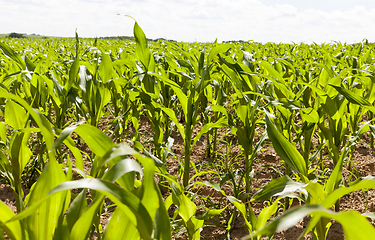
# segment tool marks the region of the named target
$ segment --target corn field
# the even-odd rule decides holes
[[[10,185],[14,193],[16,212],[0,200],[0,239],[28,240],[47,239],[173,239],[206,239],[201,232],[206,228],[223,228],[227,239],[231,239],[231,233],[240,220],[246,232],[244,239],[272,239],[276,232],[291,227],[308,215],[311,219],[301,235],[311,234],[314,239],[325,240],[333,220],[342,225],[345,239],[367,239],[375,234],[375,229],[370,220],[375,218],[375,212],[361,213],[352,209],[340,210],[340,200],[346,195],[366,191],[375,187],[375,176],[364,176],[356,171],[354,153],[358,144],[362,143],[374,150],[375,55],[374,46],[365,39],[359,44],[333,43],[322,44],[228,43],[190,43],[161,41],[148,41],[140,26],[135,22],[133,40],[80,39],[76,33],[76,39],[20,39],[0,38],[0,167],[1,183]],[[264,163],[262,168],[272,172],[268,180],[260,185],[255,183],[259,174],[259,154],[270,148],[275,154],[276,164]],[[199,144],[204,151],[198,160],[192,159]],[[259,203],[263,204],[261,211],[255,211],[254,206]],[[220,202],[212,201],[212,195],[219,196]]]

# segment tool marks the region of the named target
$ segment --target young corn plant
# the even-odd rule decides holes
[[[51,189],[67,179],[61,168],[56,161],[54,151],[48,152],[48,162],[44,169],[44,174],[41,174],[38,180],[33,187],[31,192],[23,202],[22,193],[20,190],[20,176],[27,160],[27,155],[23,156],[19,154],[27,151],[25,144],[20,142],[26,140],[22,140],[22,136],[17,133],[13,137],[13,142],[19,141],[18,150],[15,149],[11,150],[12,172],[9,172],[13,182],[17,201],[17,215],[14,214],[5,204],[1,203],[1,211],[5,213],[0,221],[2,230],[6,232],[11,239],[52,239],[54,231],[59,220],[66,208],[68,201],[69,194],[65,192],[57,193],[53,198],[49,198],[42,202],[39,201],[39,197],[47,194]],[[27,112],[36,124],[35,131],[39,131],[43,134],[43,139],[48,149],[52,148],[53,142],[53,136],[51,124],[39,113],[33,109],[22,99],[12,94],[6,93],[1,93],[0,97],[5,98],[10,102],[11,100],[18,102],[16,109],[25,114]],[[22,121],[26,119],[18,120],[12,119],[10,112],[8,110],[8,122],[15,127],[24,128]],[[10,166],[3,162],[4,158],[2,156],[2,166],[9,170]],[[23,221],[19,221],[18,216],[28,216]],[[2,133],[2,140],[4,140],[4,133]],[[28,215],[29,212],[33,212],[33,215]],[[27,110],[25,112],[22,107]]]
[[[199,107],[195,105],[201,94],[204,94],[204,90],[209,83],[210,79],[208,78],[211,64],[215,56],[221,52],[224,52],[228,50],[229,46],[220,46],[212,50],[208,56],[206,64],[205,63],[205,53],[201,51],[200,63],[194,66],[195,78],[191,78],[191,82],[187,84],[187,89],[183,91],[178,84],[160,75],[154,75],[166,84],[170,86],[173,90],[178,99],[182,109],[184,126],[180,122],[175,112],[171,109],[162,107],[162,111],[174,122],[184,142],[184,167],[183,184],[185,187],[189,185],[190,161],[191,152],[195,144],[203,134],[207,133],[212,128],[219,128],[227,125],[228,117],[223,117],[214,122],[204,124],[193,140],[193,129],[199,121]],[[215,112],[221,112],[226,116],[226,112],[224,108],[217,105],[210,108]]]
[[[252,201],[261,201],[267,199],[272,196],[276,196],[280,197],[288,195],[293,195],[305,202],[305,206],[302,206],[291,209],[262,229],[257,232],[249,236],[260,236],[266,234],[272,234],[280,230],[294,225],[299,220],[309,215],[312,217],[307,228],[301,235],[300,238],[312,230],[314,239],[321,240],[326,239],[328,231],[331,225],[330,219],[334,219],[343,225],[346,238],[351,239],[367,239],[363,237],[375,230],[372,226],[368,224],[366,217],[371,217],[371,214],[360,214],[352,210],[340,213],[331,211],[330,208],[334,206],[339,199],[345,195],[357,191],[375,187],[374,178],[371,176],[360,178],[353,182],[347,187],[334,188],[334,187],[341,175],[340,166],[336,166],[330,177],[324,185],[315,180],[305,184],[294,181],[286,176],[273,181],[267,185],[260,191],[254,195]],[[358,231],[354,233],[352,228],[357,228],[363,224],[365,228],[366,234],[363,234]],[[353,223],[352,218],[356,219],[355,223],[358,226],[351,226]],[[282,222],[289,223],[283,226]],[[293,217],[296,221],[292,220]]]
[[[62,143],[67,143],[68,135],[73,131],[83,138],[96,155],[94,166],[99,166],[100,177],[89,177],[80,169],[73,169],[71,164],[68,169],[63,169],[55,160],[51,160],[47,165],[26,199],[25,204],[26,208],[16,215],[10,213],[8,208],[2,203],[1,211],[7,213],[0,218],[0,227],[12,239],[85,239],[92,234],[93,226],[97,231],[99,240],[103,231],[104,239],[115,239],[131,237],[133,239],[171,239],[169,220],[163,200],[154,180],[154,172],[155,166],[152,160],[143,156],[124,144],[115,145],[104,133],[90,125],[81,125],[74,127],[70,127],[64,130],[51,148],[51,153]],[[116,209],[104,232],[101,228],[99,219],[103,206],[105,196],[109,197],[116,205]],[[70,205],[70,189],[79,188],[84,190],[76,196]],[[93,199],[91,204],[87,206],[86,197],[87,189],[90,189]],[[81,179],[72,181],[73,170],[81,174]],[[140,179],[135,178],[136,172],[140,175]],[[137,161],[128,157],[133,155]],[[18,231],[20,227],[23,231]]]
[[[213,84],[209,86],[207,86],[205,93],[207,100],[212,103],[213,106],[220,106],[225,107],[226,101],[227,96],[221,87],[220,83],[218,81],[214,80]],[[207,132],[206,151],[206,156],[210,158],[211,157],[216,157],[218,138],[218,130],[219,129],[215,128]],[[205,107],[204,115],[207,122],[213,122],[218,119],[225,116],[225,114],[218,112],[217,112],[213,114],[210,106]]]
[[[343,163],[349,151],[351,141],[345,146],[332,173],[324,185],[309,180],[307,174],[307,163],[299,153],[287,139],[278,131],[267,116],[266,119],[268,134],[277,153],[298,175],[302,183],[295,182],[287,176],[277,179],[268,184],[259,192],[253,196],[252,201],[259,201],[264,200],[272,196],[293,196],[303,201],[307,204],[323,204],[326,197],[331,201],[329,206],[323,205],[327,208],[331,208],[334,204],[337,212],[337,202],[339,202],[340,197],[333,198],[329,197],[334,191],[339,191],[342,178],[342,171]],[[311,228],[314,228],[314,239],[325,239],[329,228],[329,219],[324,217],[315,218]],[[291,194],[295,191],[299,191],[303,197]]]
[[[30,123],[28,120],[29,117],[26,111],[18,103],[14,102],[10,99],[8,99],[5,106],[4,117],[6,121],[0,123],[0,135],[5,149],[0,153],[1,159],[1,169],[2,175],[8,179],[14,191],[16,202],[17,211],[20,212],[24,209],[23,200],[24,195],[22,187],[22,174],[26,166],[31,159],[32,153],[28,146],[28,143],[32,129],[30,129]],[[9,132],[11,132],[11,134],[8,138]],[[8,129],[6,125],[10,126]]]
[[[233,59],[226,57],[219,57],[222,63],[222,68],[224,72],[230,79],[235,93],[230,95],[234,100],[233,105],[238,119],[235,125],[233,120],[232,132],[238,139],[238,141],[243,150],[245,161],[245,169],[244,173],[245,187],[245,191],[246,195],[250,194],[252,181],[252,170],[253,163],[265,139],[265,135],[261,137],[255,148],[254,139],[256,135],[256,127],[264,124],[264,121],[260,120],[259,118],[263,112],[262,109],[262,105],[267,98],[261,93],[258,78],[252,75],[244,75],[244,73],[251,73],[251,66],[250,57],[244,52],[244,64],[233,63]]]
[[[165,150],[164,146],[170,136],[169,125],[165,120],[164,114],[162,110],[163,104],[167,104],[168,108],[168,101],[169,89],[165,89],[166,85],[158,81],[157,77],[153,75],[156,69],[155,61],[154,57],[149,48],[145,34],[137,22],[135,22],[134,29],[134,33],[136,44],[136,54],[139,62],[137,78],[139,79],[139,97],[144,106],[146,115],[148,117],[153,133],[153,140],[154,150],[150,153],[155,155],[159,159],[165,162],[168,154]],[[144,151],[148,151],[145,148]]]

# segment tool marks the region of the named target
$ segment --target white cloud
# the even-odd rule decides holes
[[[265,42],[269,41],[280,42],[299,42],[304,41],[327,42],[333,40],[350,42],[361,41],[364,37],[375,42],[375,32],[370,29],[375,23],[375,7],[353,6],[354,2],[348,1],[344,2],[347,6],[340,5],[340,10],[325,10],[320,6],[310,3],[308,8],[303,8],[299,5],[284,4],[280,1],[267,5],[258,0],[162,0],[64,0],[0,0],[0,22],[5,24],[0,24],[0,33],[18,32],[60,36],[74,36],[74,32],[77,27],[79,35],[83,37],[132,35],[133,19],[118,15],[130,15],[136,19],[148,37],[153,38],[163,37],[183,41],[213,41],[217,38],[221,40],[251,40]]]

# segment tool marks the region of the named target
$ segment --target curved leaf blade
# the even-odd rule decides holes
[[[331,210],[326,209],[320,205],[305,205],[307,206],[298,207],[290,210],[286,212],[282,215],[274,220],[270,223],[264,227],[251,234],[243,239],[251,239],[252,237],[275,233],[275,232],[292,227],[300,220],[306,216],[313,214],[315,218],[316,217],[324,217],[328,218],[333,219],[340,223],[343,227],[346,239],[351,240],[359,239],[360,240],[366,240],[369,236],[373,236],[375,233],[375,228],[367,220],[364,216],[362,216],[357,212],[350,210],[346,212],[338,213]],[[311,228],[314,226],[308,226]]]
[[[121,188],[114,183],[99,179],[94,178],[90,179],[86,178],[75,181],[70,181],[62,183],[50,191],[49,194],[52,194],[61,191],[76,188],[87,188],[96,190],[101,192],[106,195],[108,195],[111,200],[118,204],[118,207],[123,208],[129,208],[136,218],[137,222],[137,227],[143,239],[151,240],[151,235],[153,227],[153,223],[151,218],[146,208],[141,202],[137,196],[132,193]]]
[[[287,165],[295,171],[305,176],[304,180],[307,180],[306,175],[307,177],[307,172],[306,163],[304,159],[301,155],[291,143],[279,132],[270,120],[268,116],[266,116],[266,120],[267,132],[270,139],[277,154],[285,161]]]

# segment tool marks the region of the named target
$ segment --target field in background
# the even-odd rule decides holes
[[[45,35],[35,34],[26,34],[16,33],[20,35],[21,35],[25,38],[37,39],[50,38],[60,38],[60,37],[44,36]],[[9,37],[10,33],[8,34],[0,34],[0,38],[4,38]]]
[[[272,238],[276,232],[300,224],[300,220],[307,221],[298,233],[317,239],[327,239],[331,225],[340,224],[346,239],[368,239],[375,230],[369,219],[375,218],[373,200],[375,184],[373,173],[375,77],[374,46],[366,40],[357,44],[334,43],[324,44],[283,44],[246,42],[238,43],[187,43],[163,41],[148,41],[140,26],[134,23],[134,40],[104,39],[22,39],[0,38],[0,173],[2,183],[12,189],[14,197],[14,210],[10,201],[0,201],[0,227],[8,239],[236,239],[246,236],[250,239]],[[364,202],[363,208],[358,209],[359,202]],[[274,239],[284,239],[276,234]]]

